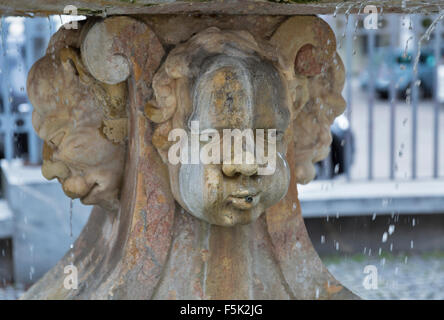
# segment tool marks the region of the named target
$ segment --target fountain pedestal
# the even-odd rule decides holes
[[[40,137],[45,140],[43,173],[48,179],[57,178],[68,196],[81,199],[83,203],[96,205],[87,224],[73,247],[61,261],[24,295],[24,299],[346,299],[357,298],[333,278],[315,252],[304,225],[297,196],[297,183],[306,183],[314,177],[313,164],[327,155],[331,139],[329,126],[336,116],[343,112],[345,105],[341,92],[344,80],[344,68],[337,53],[334,34],[325,22],[315,16],[219,16],[149,15],[135,18],[123,16],[88,20],[77,29],[61,29],[52,39],[46,55],[33,66],[28,78],[28,94],[34,107],[33,124]],[[278,158],[275,173],[263,176],[241,166],[172,164],[168,152],[172,144],[168,136],[172,129],[188,130],[191,119],[216,127],[243,128],[249,124],[254,128],[277,129],[282,136],[276,141]],[[74,265],[77,271],[78,288],[66,288],[66,266]],[[248,189],[250,200],[240,204],[239,192]]]

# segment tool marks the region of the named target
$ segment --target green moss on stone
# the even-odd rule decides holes
[[[278,3],[297,3],[301,4],[308,3],[318,2],[321,0],[269,0],[267,1]]]
[[[78,10],[77,10],[79,15],[100,15],[104,12],[101,10],[96,10],[85,8],[78,8]]]

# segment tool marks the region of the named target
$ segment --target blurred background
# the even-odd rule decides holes
[[[444,299],[444,39],[444,25],[435,15],[378,14],[375,29],[364,28],[365,15],[336,15],[322,16],[336,32],[338,49],[346,68],[346,79],[343,95],[347,102],[346,112],[336,119],[331,128],[333,140],[329,157],[316,165],[317,175],[314,181],[299,188],[302,212],[313,244],[330,271],[345,285],[365,299]],[[44,180],[40,172],[42,143],[32,130],[31,118],[32,108],[26,96],[26,75],[33,63],[44,55],[50,37],[65,22],[86,17],[54,16],[49,18],[23,18],[9,17],[1,19],[0,70],[0,152],[1,164],[0,209],[0,299],[16,299],[46,272],[66,253],[86,222],[91,208],[65,197],[58,182]],[[378,289],[365,287],[365,266],[376,266]]]

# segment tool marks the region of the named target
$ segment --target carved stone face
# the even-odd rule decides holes
[[[259,217],[265,210],[279,201],[287,192],[290,177],[287,163],[285,159],[286,149],[284,134],[288,126],[289,114],[284,83],[279,73],[271,64],[256,57],[243,58],[219,55],[205,60],[196,79],[191,87],[192,113],[188,120],[181,124],[191,139],[190,128],[191,121],[199,121],[200,132],[207,129],[214,129],[219,132],[221,149],[221,158],[227,158],[223,153],[223,129],[252,129],[254,134],[257,129],[265,129],[264,136],[267,137],[267,129],[276,129],[276,162],[274,174],[261,176],[258,172],[258,163],[248,164],[244,161],[239,164],[226,164],[221,160],[221,164],[186,164],[168,165],[173,194],[176,200],[194,216],[210,223],[225,226],[250,223]],[[200,149],[210,142],[200,142]],[[232,158],[235,151],[232,143]],[[259,137],[255,134],[256,142]]]
[[[70,198],[79,198],[85,204],[98,204],[106,208],[114,208],[117,204],[118,193],[123,170],[124,150],[124,145],[111,141],[106,135],[103,105],[97,97],[97,91],[93,92],[93,79],[84,75],[82,80],[82,72],[72,60],[68,59],[62,62],[58,54],[53,56],[47,55],[34,65],[28,77],[28,91],[29,97],[34,107],[33,118],[33,125],[39,135],[44,141],[42,173],[48,179],[57,178],[62,185],[64,191]]]
[[[195,35],[169,52],[164,63],[153,78],[154,99],[145,106],[145,114],[152,121],[158,124],[153,135],[153,142],[169,170],[171,190],[177,202],[191,214],[210,223],[225,226],[250,223],[285,196],[289,187],[290,175],[285,157],[287,144],[292,143],[295,183],[306,183],[313,178],[313,163],[324,157],[331,141],[329,127],[335,116],[344,110],[344,104],[341,96],[343,67],[335,52],[334,35],[328,33],[329,28],[321,23],[314,25],[314,30],[306,30],[303,37],[293,37],[294,30],[305,30],[304,18],[291,21],[279,28],[270,41],[260,42],[247,31],[227,31],[211,27]],[[225,138],[223,133],[225,129],[251,130],[262,129],[277,129],[275,171],[270,175],[259,175],[260,164],[226,164],[226,158],[237,156],[224,151]],[[199,122],[199,131],[216,130],[221,141],[221,163],[197,162],[173,162],[168,158],[172,147],[167,133],[174,129],[182,129],[186,131],[188,149],[192,149],[193,141],[192,131],[194,121]],[[201,148],[214,141],[200,141]],[[323,43],[331,43],[326,48]]]

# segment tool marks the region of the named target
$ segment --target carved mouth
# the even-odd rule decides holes
[[[87,202],[89,197],[94,194],[95,193],[93,193],[95,189],[98,185],[98,183],[94,183],[86,194],[79,198],[83,202]]]
[[[228,203],[235,207],[236,208],[242,210],[247,210],[251,209],[256,206],[259,202],[260,198],[260,192],[257,191],[252,189],[247,189],[243,190],[240,190],[233,193],[227,198]]]

